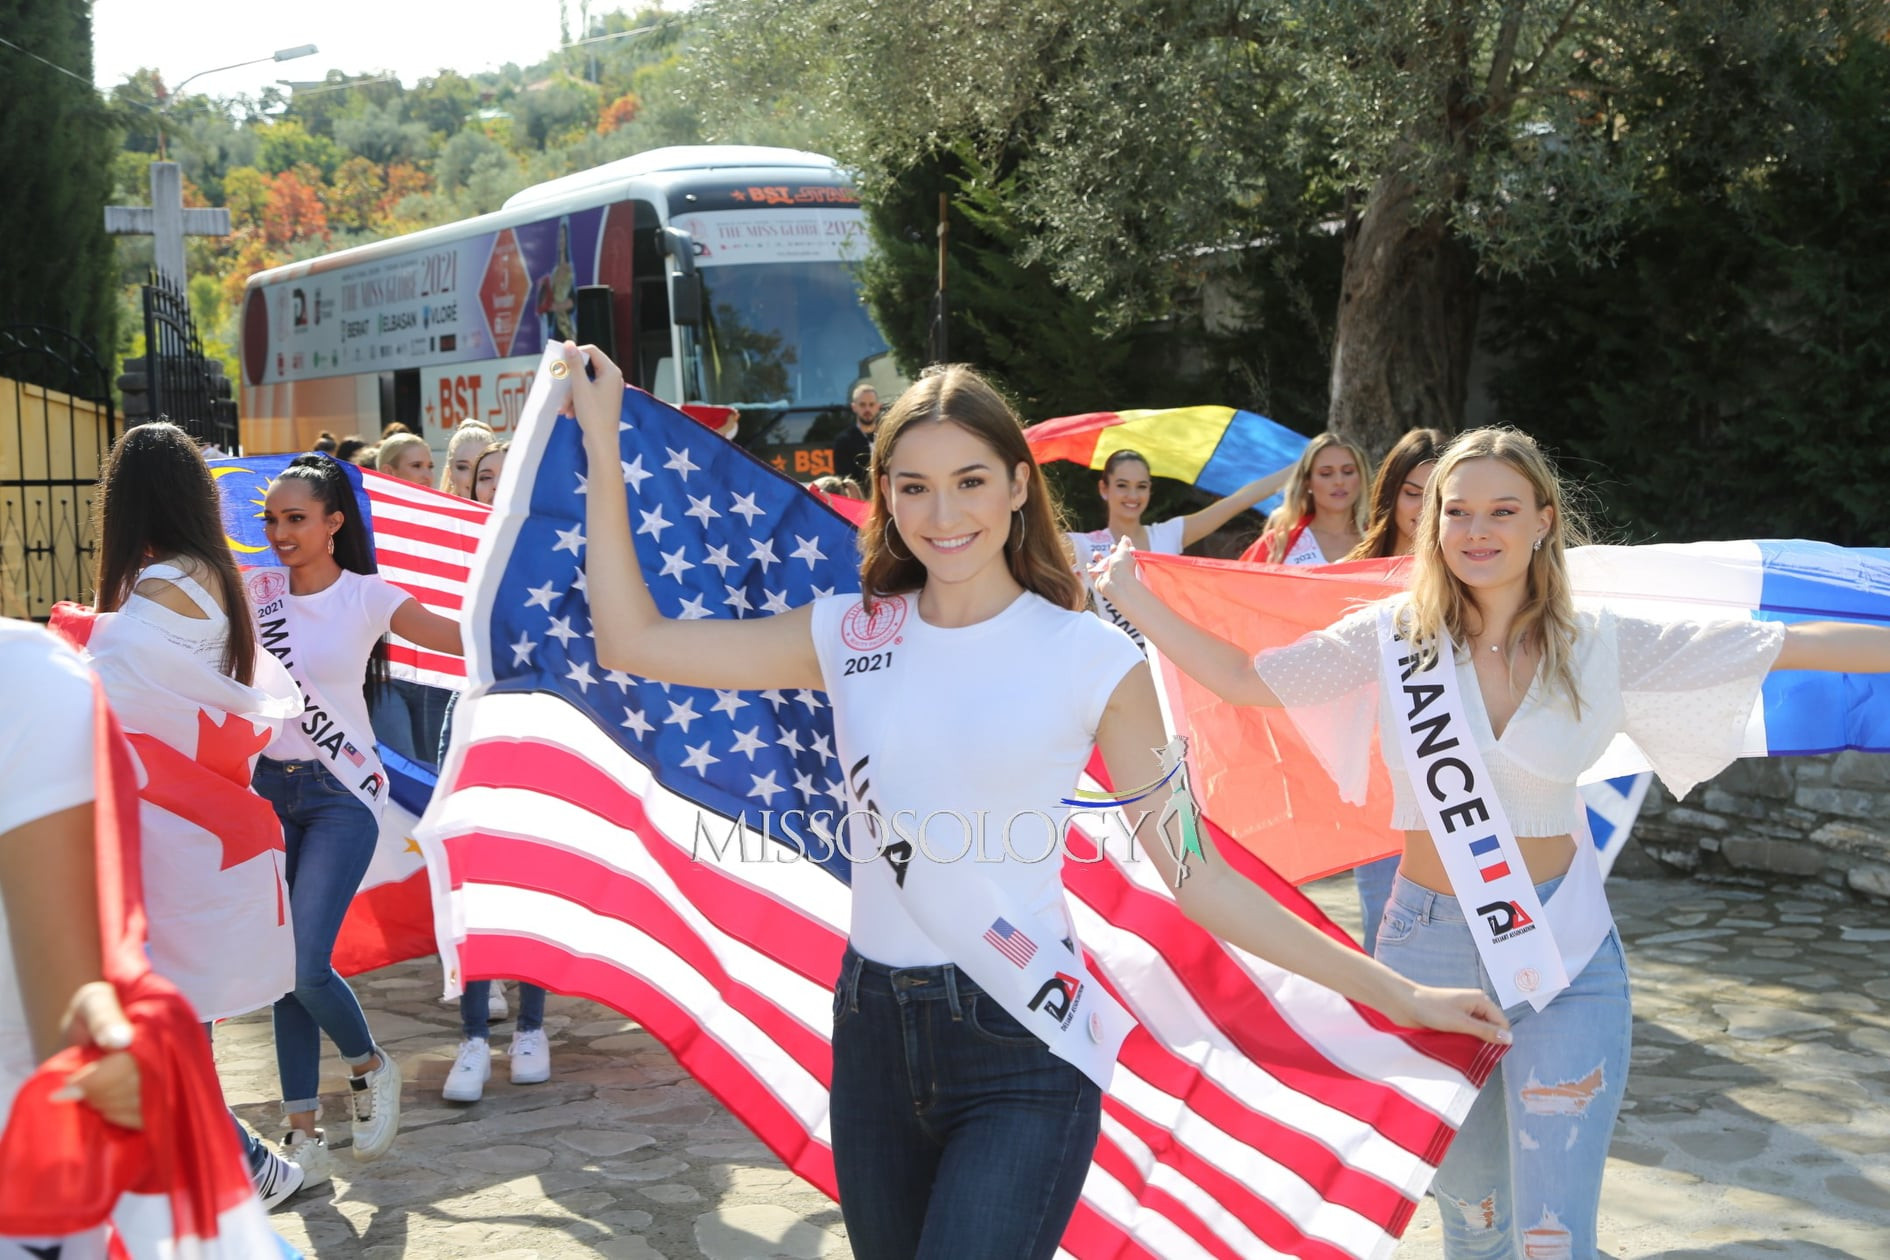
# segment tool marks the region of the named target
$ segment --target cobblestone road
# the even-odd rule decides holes
[[[1635,982],[1635,1047],[1628,1101],[1612,1147],[1600,1235],[1611,1260],[1747,1260],[1890,1257],[1890,912],[1819,887],[1751,887],[1649,877],[1610,883]],[[406,1069],[405,1124],[392,1154],[372,1166],[347,1159],[341,1065],[331,1055],[323,1085],[329,1132],[339,1147],[334,1185],[296,1197],[272,1218],[285,1237],[316,1258],[524,1260],[840,1257],[850,1255],[837,1207],[788,1172],[641,1030],[602,1007],[554,996],[547,1007],[555,1074],[547,1084],[514,1088],[505,1077],[506,1025],[495,1031],[495,1077],[482,1101],[465,1107],[443,1103],[438,1093],[458,1038],[456,1012],[438,1001],[437,967],[430,961],[386,969],[359,983],[374,1029]],[[250,1017],[219,1028],[218,1051],[229,1096],[246,1121],[274,1133],[273,1064],[266,1017]],[[1441,1258],[1436,1210],[1427,1203],[1397,1254],[1400,1260]],[[1314,890],[1335,919],[1357,925],[1349,878]]]

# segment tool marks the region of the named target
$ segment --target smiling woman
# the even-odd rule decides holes
[[[1009,406],[974,370],[955,365],[927,372],[878,423],[870,514],[861,532],[862,590],[768,617],[679,621],[661,617],[641,574],[621,478],[592,477],[587,484],[585,577],[600,663],[655,680],[727,689],[807,688],[829,695],[848,808],[839,844],[851,861],[851,927],[834,998],[831,1119],[834,1166],[850,1243],[860,1260],[901,1260],[918,1255],[1044,1260],[1055,1253],[1086,1178],[1101,1122],[1101,1097],[1133,1019],[1088,970],[1062,887],[1062,863],[1003,853],[970,860],[946,838],[935,853],[917,819],[1067,820],[1067,802],[1097,749],[1117,784],[1145,783],[1159,775],[1165,735],[1147,663],[1127,636],[1087,613],[1047,486]],[[1179,818],[1157,818],[1146,797],[1125,805],[1129,834],[1159,837],[1143,851],[1189,916],[1216,934],[1406,1022],[1503,1038],[1502,1020],[1482,993],[1417,987],[1312,928],[1223,864],[1210,841],[1190,851]],[[591,467],[617,467],[624,410],[622,374],[597,350],[566,347],[574,404]]]
[[[1564,554],[1578,536],[1555,472],[1533,440],[1513,430],[1482,429],[1461,434],[1442,454],[1423,492],[1409,594],[1368,606],[1287,646],[1252,656],[1154,600],[1135,574],[1133,554],[1120,548],[1098,585],[1177,666],[1232,703],[1284,708],[1348,801],[1362,802],[1375,746],[1383,757],[1406,850],[1378,932],[1378,955],[1400,973],[1427,984],[1483,984],[1511,1010],[1516,1043],[1473,1106],[1434,1181],[1450,1260],[1499,1255],[1594,1256],[1602,1174],[1629,1062],[1631,1020],[1625,963],[1593,855],[1575,782],[1620,735],[1630,738],[1678,798],[1738,755],[1760,686],[1773,668],[1890,672],[1890,628],[1811,623],[1653,621],[1574,604]]]
[[[368,718],[366,693],[385,680],[385,634],[389,629],[431,650],[454,655],[461,653],[459,627],[376,574],[354,490],[338,463],[324,454],[298,456],[268,489],[263,512],[266,537],[288,579],[275,570],[258,570],[248,582],[262,643],[287,666],[308,700],[308,715],[271,741],[257,767],[253,788],[274,807],[283,829],[296,953],[294,989],[274,1003],[276,1053],[289,1127],[283,1154],[301,1166],[308,1186],[328,1177],[328,1151],[316,1121],[321,1033],[326,1032],[350,1065],[354,1115],[353,1152],[357,1161],[377,1158],[391,1146],[398,1128],[401,1078],[397,1064],[374,1044],[358,1000],[330,963],[344,914],[374,852],[385,785]]]

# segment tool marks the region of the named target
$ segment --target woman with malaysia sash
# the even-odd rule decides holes
[[[1631,739],[1677,797],[1737,757],[1764,678],[1772,669],[1890,672],[1890,630],[1853,624],[1647,620],[1574,604],[1563,553],[1577,535],[1555,474],[1531,438],[1507,429],[1478,429],[1459,436],[1443,454],[1427,486],[1408,594],[1369,605],[1287,646],[1252,657],[1159,603],[1137,578],[1132,552],[1119,548],[1098,583],[1170,660],[1229,702],[1284,708],[1348,800],[1364,800],[1374,728],[1390,778],[1405,854],[1378,937],[1378,958],[1424,984],[1484,984],[1514,1020],[1515,1043],[1468,1115],[1434,1182],[1450,1260],[1546,1254],[1594,1258],[1602,1173],[1628,1067],[1631,1020],[1626,970],[1591,846],[1572,839],[1585,832],[1576,781],[1618,734]]]
[[[1101,1096],[1133,1019],[1088,972],[1062,888],[1057,822],[1093,750],[1100,748],[1118,785],[1156,779],[1165,737],[1148,665],[1127,636],[1090,615],[1057,529],[1057,510],[1010,407],[968,367],[937,368],[910,388],[878,424],[871,461],[873,505],[861,536],[863,594],[829,596],[783,614],[739,620],[672,620],[660,614],[638,565],[622,480],[593,477],[587,493],[585,577],[601,664],[684,686],[825,691],[831,700],[849,810],[839,838],[853,866],[849,943],[835,990],[830,1124],[840,1203],[854,1254],[866,1260],[929,1256],[1015,1260],[1051,1257],[1076,1206],[1099,1132]],[[1484,994],[1416,986],[1295,917],[1223,864],[1211,846],[1185,854],[1179,828],[1152,817],[1157,806],[1129,805],[1130,835],[1148,818],[1160,840],[1145,849],[1189,916],[1216,934],[1406,1022],[1504,1040],[1502,1020]],[[565,347],[574,407],[592,466],[617,467],[622,374],[594,348]],[[1005,832],[971,861],[973,817]]]
[[[375,1160],[391,1146],[399,1125],[401,1074],[395,1061],[373,1041],[358,1000],[330,962],[343,919],[375,850],[386,783],[369,722],[369,694],[387,681],[384,637],[390,630],[432,651],[458,656],[462,651],[458,623],[431,612],[376,573],[355,493],[341,465],[327,455],[311,454],[296,458],[270,486],[263,507],[264,531],[280,567],[253,569],[244,580],[260,645],[287,667],[307,703],[302,721],[291,724],[265,749],[254,776],[254,790],[272,804],[283,828],[296,949],[295,988],[274,1004],[277,1061],[289,1131],[283,1152],[305,1168],[305,1184],[313,1185],[329,1176],[326,1136],[317,1128],[320,1036],[326,1032],[350,1066],[353,1115],[352,1149],[355,1160]]]
[[[1092,569],[1113,547],[1117,539],[1129,538],[1137,550],[1179,555],[1187,548],[1278,491],[1298,465],[1292,465],[1252,482],[1196,511],[1145,525],[1141,519],[1153,488],[1153,476],[1147,458],[1138,451],[1126,448],[1111,452],[1099,473],[1098,492],[1109,514],[1102,530],[1067,533],[1079,574],[1088,586]],[[1100,597],[1094,597],[1097,615],[1122,629],[1140,645],[1140,634]]]
[[[1292,565],[1315,565],[1336,562],[1358,545],[1367,525],[1365,487],[1371,475],[1370,463],[1358,447],[1326,431],[1313,438],[1290,471],[1283,493],[1283,502],[1269,517],[1263,533],[1242,556],[1243,560]]]

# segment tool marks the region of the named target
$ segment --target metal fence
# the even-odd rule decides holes
[[[117,432],[108,372],[90,346],[59,328],[25,324],[0,327],[0,615],[46,620],[55,601],[88,599],[94,552],[93,505],[98,474]]]
[[[142,290],[146,351],[143,359],[126,363],[128,379],[120,383],[125,388],[127,412],[136,412],[140,418],[165,418],[183,427],[192,436],[229,452],[236,449],[238,429],[237,410],[221,361],[206,358],[190,312],[187,292],[154,270]]]

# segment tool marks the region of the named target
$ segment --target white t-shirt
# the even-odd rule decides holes
[[[373,735],[363,689],[368,661],[376,641],[388,632],[393,614],[413,596],[376,575],[363,575],[344,570],[338,580],[319,593],[287,596],[294,648],[293,659],[350,736],[372,748]],[[328,760],[298,723],[289,723],[265,749],[263,756],[275,760]]]
[[[81,659],[48,630],[23,622],[0,618],[0,691],[8,700],[0,709],[0,838],[26,823],[94,800],[94,763],[93,684]],[[0,899],[0,1128],[4,1127],[14,1095],[36,1065],[12,951],[4,903]]]
[[[890,821],[925,842],[914,843],[910,861],[999,882],[1032,912],[1063,909],[1062,841],[1065,806],[1093,750],[1097,726],[1118,683],[1143,657],[1125,635],[1084,613],[1061,609],[1027,592],[996,616],[967,628],[934,628],[918,616],[916,595],[880,600],[869,618],[857,596],[828,597],[814,605],[813,632],[826,689],[833,701],[836,738],[850,809]],[[892,860],[879,854],[863,828],[848,840],[853,862],[851,942],[860,954],[891,967],[936,965],[955,960],[927,933],[977,908],[903,897]]]
[[[1070,533],[1066,536],[1073,550],[1078,571],[1090,593],[1096,615],[1127,633],[1138,648],[1144,646],[1143,636],[1112,604],[1096,591],[1090,569],[1095,562],[1108,554],[1116,545],[1116,537],[1105,528],[1085,533]],[[1185,539],[1185,517],[1176,517],[1147,525],[1148,551],[1155,554],[1178,555],[1183,551]]]
[[[1578,718],[1564,695],[1538,673],[1499,739],[1493,734],[1472,663],[1460,657],[1457,666],[1460,692],[1497,796],[1517,836],[1580,834],[1584,809],[1576,783],[1618,735],[1626,735],[1677,798],[1737,758],[1761,687],[1784,639],[1781,623],[1741,620],[1663,622],[1617,615],[1604,606],[1578,606],[1573,666],[1581,703]],[[1259,654],[1254,665],[1348,801],[1361,802],[1365,796],[1373,736],[1394,719],[1382,687],[1376,603],[1294,643]],[[1394,798],[1393,829],[1427,829],[1399,756],[1385,757]]]

